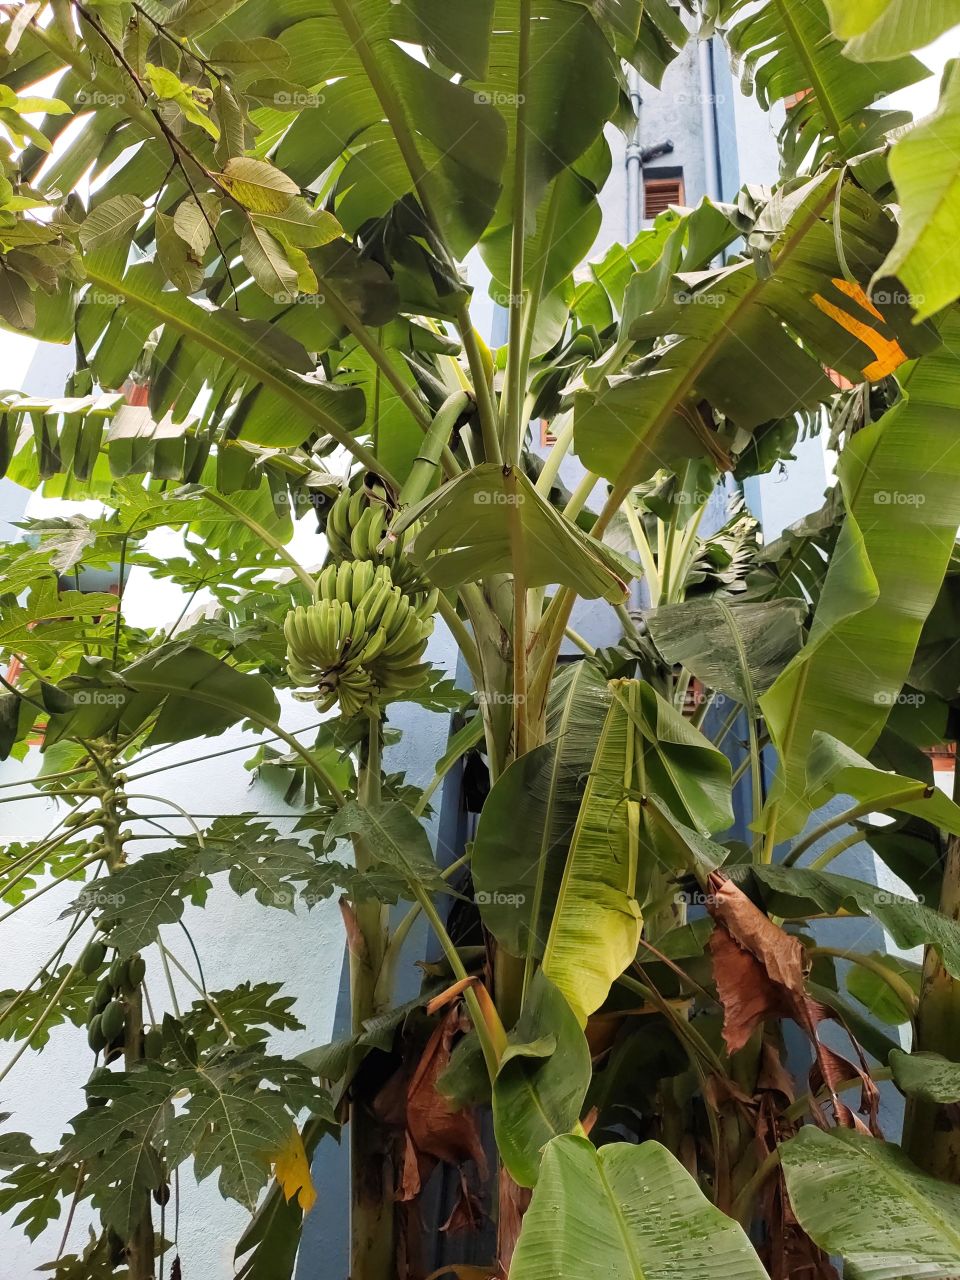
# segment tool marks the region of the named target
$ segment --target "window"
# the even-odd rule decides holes
[[[556,443],[556,436],[550,429],[550,424],[547,419],[540,419],[540,443],[541,447],[549,447]]]
[[[672,205],[683,204],[685,196],[682,169],[677,168],[665,169],[653,169],[649,168],[644,170],[644,219],[649,221]]]

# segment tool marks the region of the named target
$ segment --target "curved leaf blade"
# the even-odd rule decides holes
[[[511,1280],[702,1280],[705,1275],[722,1275],[730,1280],[766,1280],[766,1273],[742,1228],[708,1202],[693,1179],[667,1149],[653,1141],[639,1144],[615,1143],[596,1149],[584,1138],[567,1136],[554,1139],[545,1150],[539,1181],[525,1218],[510,1272]]]

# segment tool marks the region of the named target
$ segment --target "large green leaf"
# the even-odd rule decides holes
[[[553,1137],[571,1132],[578,1123],[591,1076],[591,1054],[584,1034],[565,999],[540,968],[532,979],[517,1026],[510,1032],[493,1087],[493,1115],[498,1154],[511,1175],[521,1186],[535,1186],[538,1177],[542,1150]]]
[[[196,736],[214,736],[250,716],[257,724],[274,724],[279,716],[279,705],[270,683],[261,676],[237,670],[211,653],[179,641],[160,646],[118,673],[92,666],[92,674],[65,680],[58,689],[59,699],[53,705],[45,742],[48,747],[65,737],[98,737],[118,725],[125,733],[134,733],[159,710],[150,731],[147,743],[180,742]]]
[[[512,220],[515,150],[518,144],[518,104],[524,103],[523,139],[526,151],[526,208],[529,217],[538,207],[549,183],[595,144],[605,124],[618,108],[619,94],[616,52],[587,7],[561,0],[534,0],[528,9],[526,40],[531,71],[526,87],[518,82],[520,45],[523,39],[524,7],[518,0],[497,0],[489,70],[482,90],[498,105],[506,124],[511,153],[504,172],[504,192],[490,230],[494,233]],[[572,96],[569,91],[570,83],[581,85],[581,91]]]
[[[457,255],[465,253],[481,234],[496,207],[506,149],[505,121],[492,100],[444,71],[444,65],[484,73],[493,7],[453,0],[438,27],[433,23],[434,4],[385,5],[373,0],[325,0],[309,7],[288,6],[277,14],[274,6],[251,2],[205,34],[203,43],[213,45],[219,38],[247,39],[268,29],[289,56],[288,79],[308,90],[303,105],[278,119],[278,133],[291,124],[300,136],[314,141],[308,156],[297,141],[286,140],[276,156],[280,166],[288,164],[293,147],[308,163],[294,166],[302,187],[320,179],[331,164],[350,149],[338,186],[334,209],[349,233],[368,220],[385,214],[396,201],[415,189]],[[436,57],[428,64],[400,44],[426,46]]]
[[[358,445],[350,430],[363,424],[364,404],[361,393],[309,381],[281,363],[273,353],[262,331],[225,309],[206,310],[180,293],[164,291],[162,274],[150,263],[138,265],[124,273],[103,263],[88,264],[88,278],[110,302],[100,304],[103,314],[91,331],[93,337],[121,308],[125,325],[129,316],[142,318],[148,330],[161,325],[188,339],[192,346],[204,349],[249,381],[252,387],[243,403],[241,435],[257,443],[285,447],[301,444],[316,432],[327,432],[355,453]],[[139,354],[142,340],[133,357]]]
[[[652,1141],[639,1144],[613,1143],[596,1150],[588,1140],[576,1137],[559,1137],[548,1145],[531,1205],[526,1214],[510,1272],[511,1280],[700,1280],[713,1273],[734,1280],[766,1280],[766,1273],[741,1226],[711,1205],[684,1167],[661,1145]]]
[[[430,892],[449,891],[434,860],[426,830],[405,805],[398,801],[387,801],[374,805],[362,805],[355,801],[349,801],[339,811],[327,830],[325,839],[329,842],[339,836],[350,835],[362,838],[375,862],[381,864],[389,877],[398,880],[411,897],[415,888]],[[374,878],[378,869],[374,866]]]
[[[637,698],[631,696],[635,682],[622,681],[611,685],[638,732],[636,774],[640,795],[654,797],[681,823],[702,834],[712,834],[726,829],[734,820],[730,795],[731,766],[729,760],[698,730],[649,684],[639,681]]]
[[[561,671],[553,685],[548,702],[545,743],[517,759],[501,774],[484,803],[471,858],[475,896],[485,925],[506,949],[517,955],[541,954],[550,925],[569,846],[609,701],[607,683],[593,665],[578,662]]]
[[[892,809],[919,817],[951,834],[960,835],[960,807],[935,785],[879,770],[867,760],[828,734],[818,731],[813,735],[808,771],[808,783],[814,803],[819,803],[834,795],[848,795],[861,804],[871,804],[871,811],[881,812]]]
[[[619,682],[604,723],[574,829],[543,957],[543,970],[565,997],[582,1024],[604,1001],[614,980],[626,969],[636,954],[642,923],[636,892],[640,829],[640,806],[637,798],[638,732],[630,713],[639,713],[641,687],[637,681]]]
[[[948,29],[960,22],[960,3],[956,0],[929,0],[920,6],[906,0],[826,0],[834,35],[847,41],[843,51],[846,56],[863,62],[891,58],[922,48]]]
[[[442,486],[438,492],[403,512],[392,528],[399,533],[420,519],[425,523],[410,548],[410,556],[441,590],[500,572],[511,572],[528,587],[560,585],[572,587],[583,598],[601,597],[619,604],[626,598],[626,583],[637,571],[632,562],[604,544],[588,537],[577,525],[563,517],[539,492],[523,472],[491,463],[478,465]]]
[[[814,408],[836,393],[822,366],[839,370],[855,381],[887,375],[927,336],[911,327],[909,309],[896,300],[878,307],[862,291],[892,246],[896,226],[866,193],[845,182],[837,200],[838,170],[776,193],[757,218],[749,240],[760,260],[740,261],[707,272],[677,273],[683,243],[678,231],[662,243],[659,263],[633,276],[625,294],[623,326],[635,359],[620,370],[606,357],[585,374],[585,385],[574,396],[576,452],[587,467],[622,485],[645,478],[678,459],[705,455],[718,459],[736,442],[732,427],[748,433],[771,421]],[[844,261],[838,256],[838,237],[843,239]],[[723,414],[723,433],[714,417]],[[861,284],[847,281],[852,271]]]
[[[763,693],[801,646],[803,621],[808,607],[803,600],[783,598],[765,602],[723,600],[712,597],[694,597],[681,603],[659,607],[646,615],[646,622],[656,645],[668,662],[681,664],[706,685],[748,706],[754,705],[754,695]]]
[[[760,105],[767,110],[780,100],[796,95],[799,99],[789,112],[788,123],[801,140],[796,149],[800,158],[819,137],[829,146],[853,155],[864,149],[860,133],[873,103],[887,94],[915,82],[930,73],[912,55],[880,63],[853,62],[846,55],[840,42],[832,37],[824,0],[807,0],[799,6],[787,0],[768,0],[758,7],[745,0],[720,0],[719,13],[733,54],[742,64],[741,80],[745,89],[755,91]]]
[[[599,230],[602,217],[598,194],[609,175],[611,164],[610,148],[600,133],[593,145],[552,180],[537,209],[534,224],[526,238],[524,250],[524,288],[535,290],[538,301],[556,289],[586,257]],[[492,276],[490,292],[502,306],[509,302],[509,291],[512,227],[508,220],[487,231],[481,243],[481,251]]]
[[[828,1253],[841,1255],[845,1264],[844,1274],[853,1280],[949,1279],[960,1269],[960,1190],[919,1171],[895,1145],[841,1128],[828,1132],[806,1125],[796,1137],[781,1146],[780,1151],[791,1205],[803,1229]]]
[[[800,830],[810,807],[805,774],[815,731],[828,731],[862,754],[873,746],[909,672],[924,621],[936,599],[953,549],[960,516],[960,451],[956,447],[956,419],[960,403],[960,316],[950,316],[942,329],[943,347],[917,361],[903,379],[904,399],[877,421],[856,434],[845,448],[838,468],[848,515],[831,562],[807,644],[760,701],[780,762],[780,772],[768,801],[766,821],[784,839]]]
[[[954,1104],[960,1102],[960,1063],[952,1061],[937,1054],[924,1052],[906,1053],[900,1050],[892,1050],[889,1061],[895,1083],[906,1095],[919,1097],[927,1101],[939,1104]]]
[[[312,1083],[312,1073],[301,1064],[267,1056],[257,1049],[199,1058],[178,1023],[168,1014],[164,1022],[164,1038],[177,1049],[165,1048],[164,1059],[180,1058],[169,1065],[151,1062],[135,1072],[116,1074],[98,1081],[98,1091],[108,1104],[89,1108],[73,1119],[74,1134],[67,1137],[66,1149],[70,1156],[88,1162],[84,1190],[122,1231],[134,1209],[132,1191],[159,1186],[164,1179],[158,1153],[162,1149],[168,1170],[192,1156],[198,1179],[217,1171],[219,1191],[252,1209],[270,1174],[270,1161],[278,1155],[293,1126],[293,1114],[309,1101],[331,1118],[323,1092]],[[174,1114],[173,1099],[181,1103]]]
[[[955,251],[960,228],[960,62],[952,61],[944,71],[942,96],[935,112],[915,125],[895,143],[888,162],[902,212],[897,243],[880,269],[880,274],[898,276],[910,291],[912,301],[920,318],[934,314],[960,296],[960,268]]]

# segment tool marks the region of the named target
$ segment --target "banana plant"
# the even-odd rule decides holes
[[[905,855],[877,812],[936,834],[909,854],[936,881],[938,849],[960,835],[960,809],[916,767],[887,759],[960,527],[956,449],[958,324],[952,272],[936,267],[954,194],[918,180],[934,141],[953,127],[957,77],[947,75],[937,116],[913,129],[877,100],[923,77],[897,3],[856,14],[839,0],[618,4],[555,0],[321,0],[308,4],[55,0],[4,14],[4,129],[10,145],[0,197],[0,316],[8,327],[76,345],[76,368],[59,400],[5,393],[0,414],[0,470],[28,490],[101,502],[103,515],[41,519],[2,551],[0,747],[42,766],[7,802],[47,793],[68,811],[47,837],[3,850],[1,924],[68,880],[82,886],[62,945],[29,987],[4,993],[0,1032],[18,1041],[6,1074],[64,1021],[86,1026],[96,1068],[59,1151],[38,1154],[25,1133],[4,1134],[0,1201],[33,1235],[71,1202],[90,1201],[98,1223],[86,1247],[68,1232],[54,1274],[152,1280],[177,1266],[166,1203],[184,1160],[254,1212],[236,1252],[246,1280],[292,1277],[303,1220],[317,1196],[309,1166],[321,1142],[343,1130],[350,1147],[351,1280],[479,1272],[416,1245],[426,1183],[439,1163],[457,1173],[450,1229],[497,1221],[481,1272],[502,1277],[699,1276],[710,1256],[741,1277],[829,1274],[839,1253],[853,1276],[960,1271],[951,1163],[916,1170],[918,1124],[907,1127],[908,1156],[881,1138],[878,1081],[892,1078],[919,1111],[955,1128],[952,1045],[931,1033],[929,987],[960,979],[960,929],[949,892],[939,908],[827,869],[856,838]],[[634,127],[626,68],[655,86],[686,41],[720,31],[762,106],[789,96],[779,184],[664,212],[632,241],[589,261],[610,166],[609,129]],[[215,992],[170,950],[170,936],[219,873],[255,910],[339,895],[349,955],[349,1034],[289,1062],[269,1052],[270,1032],[294,1026],[289,999],[261,983]],[[143,764],[168,745],[217,736],[241,722],[261,735],[250,767],[281,770],[296,831],[282,836],[268,818],[175,811],[188,831],[159,835]],[[770,548],[738,508],[715,530],[704,524],[714,489],[779,466],[802,428],[842,440],[838,490],[823,512]],[[391,708],[402,699],[463,717],[425,789],[385,770]],[[439,864],[426,825],[431,798],[462,758],[484,779],[477,837],[449,867]],[[172,581],[186,593],[183,616],[157,635],[129,625],[121,585],[132,567]],[[927,955],[924,972],[814,931],[866,918]],[[822,1208],[817,1176],[844,1189],[856,1164],[888,1211],[842,1221]],[[507,322],[504,346],[491,351],[474,320],[466,257],[479,255]],[[439,948],[415,1001],[397,1003],[406,941],[422,919]],[[626,631],[616,649],[597,652],[569,626],[578,599],[615,611]],[[197,987],[193,1007],[156,1017],[149,984],[172,971]],[[430,633],[442,626],[459,649],[464,689],[427,661]],[[184,555],[162,561],[143,540],[161,526],[180,532]],[[307,560],[290,546],[300,516],[326,535]],[[83,591],[87,569],[118,571],[118,595]],[[529,424],[547,421],[556,442],[537,458]],[[875,1019],[918,1032],[908,1056]],[[583,473],[572,493],[557,478],[571,455]],[[583,654],[573,668],[558,659],[568,636]],[[838,817],[818,813],[837,794],[853,799]],[[787,1055],[786,1021],[807,1058]],[[946,3],[923,30],[950,25]]]

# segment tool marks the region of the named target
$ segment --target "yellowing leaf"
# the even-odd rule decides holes
[[[894,372],[908,358],[896,340],[888,338],[865,322],[824,298],[819,294],[814,294],[811,299],[814,305],[874,352],[876,360],[863,367],[864,377],[872,381],[880,379]],[[838,289],[849,297],[862,309],[882,322],[883,317],[860,285],[841,278],[836,278],[832,281]]]
[[[206,113],[213,96],[210,91],[185,84],[171,71],[167,68],[147,63],[146,68],[146,75],[152,90],[158,99],[175,103],[187,119],[203,128],[215,140],[219,139],[219,129]]]
[[[282,212],[288,207],[293,197],[299,195],[299,188],[287,174],[266,162],[246,157],[237,157],[229,160],[220,176],[223,183],[239,203],[252,212],[269,214]]]
[[[307,1215],[317,1201],[317,1194],[313,1182],[301,1134],[294,1125],[287,1140],[279,1151],[273,1157],[275,1176],[288,1202],[297,1196],[301,1210]]]

